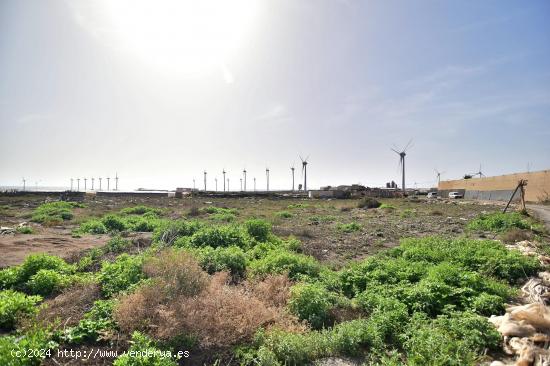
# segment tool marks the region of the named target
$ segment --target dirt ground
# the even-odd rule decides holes
[[[206,214],[193,215],[193,209],[211,205],[237,209],[236,221],[243,221],[251,217],[262,218],[272,222],[274,233],[283,236],[294,235],[302,241],[303,251],[324,262],[338,267],[350,260],[363,258],[382,249],[396,246],[402,237],[419,237],[431,235],[458,236],[464,233],[466,223],[478,214],[501,209],[501,205],[496,203],[441,200],[429,200],[424,198],[392,199],[380,200],[394,208],[376,209],[363,209],[357,207],[358,200],[269,199],[245,198],[207,198],[201,197],[177,199],[164,197],[152,198],[115,197],[111,198],[89,196],[84,200],[85,208],[76,209],[74,219],[66,222],[61,227],[47,227],[29,222],[33,209],[49,199],[30,197],[0,197],[0,226],[13,227],[26,221],[34,230],[34,234],[12,234],[0,236],[0,268],[21,263],[29,253],[46,252],[67,258],[85,249],[106,244],[107,236],[87,235],[80,238],[72,238],[71,231],[84,221],[92,217],[99,217],[108,212],[116,212],[123,208],[142,204],[162,208],[164,217],[175,219],[188,217],[215,222],[211,216]],[[352,232],[342,231],[341,224],[357,223],[360,229]]]

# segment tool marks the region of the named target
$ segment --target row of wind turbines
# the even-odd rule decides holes
[[[103,189],[102,184],[102,180],[106,178],[107,184],[107,191],[111,190],[110,187],[110,182],[111,178],[109,177],[105,178],[99,177],[97,179],[99,182],[99,187],[95,187],[94,188],[94,184],[96,179],[97,178],[93,177],[89,178],[70,178],[70,190],[73,191],[74,189],[74,183],[76,180],[76,191],[80,191],[80,181],[82,180],[84,184],[84,191],[88,191],[87,183],[89,179],[91,182],[91,191],[95,190],[95,188],[100,191],[104,190]],[[115,187],[114,190],[116,191],[118,190],[119,178],[117,172],[114,179],[115,183]]]
[[[300,183],[298,190],[303,190],[305,193],[307,190],[307,168],[309,156],[304,159],[300,156],[300,159],[302,163],[302,175],[304,180],[303,187]],[[242,172],[243,176],[239,178],[240,182],[240,191],[247,191],[247,174],[248,172],[245,167]],[[230,191],[230,178],[226,177],[229,172],[224,169],[222,170],[223,182],[223,192]],[[270,191],[269,181],[270,179],[270,170],[267,166],[265,170],[266,180],[266,191]],[[294,164],[290,167],[292,179],[292,191],[295,191],[295,169]],[[203,177],[204,191],[207,191],[207,177],[208,173],[205,169],[203,172]],[[257,177],[253,177],[253,191],[257,191],[256,178]],[[218,178],[216,177],[214,178],[215,186],[215,191],[218,191]],[[196,181],[193,177],[193,189],[197,189],[196,186]]]

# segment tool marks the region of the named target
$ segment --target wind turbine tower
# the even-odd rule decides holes
[[[204,191],[208,190],[207,189],[207,173],[205,169],[204,174]]]
[[[406,192],[405,179],[405,158],[407,149],[411,147],[412,140],[411,138],[403,150],[399,151],[396,149],[392,148],[391,150],[393,151],[400,156],[399,165],[401,166],[402,170],[402,190],[404,194]]]
[[[246,169],[247,168],[243,169],[244,179],[244,191],[246,191],[247,175],[247,173]]]
[[[22,178],[23,186],[23,191],[27,190],[26,189],[26,179],[24,178]]]
[[[217,177],[215,177],[215,191],[218,191],[217,182],[218,182]]]
[[[295,169],[294,165],[289,169],[291,169],[292,177],[292,191],[294,191],[295,185]]]
[[[243,191],[243,178],[240,178],[240,191]]]
[[[102,177],[97,178],[99,179],[99,189],[101,192],[102,188]]]
[[[304,159],[300,156],[300,158],[302,162],[302,172],[304,179],[304,192],[307,192],[307,167],[308,161],[309,156]]]
[[[72,178],[70,178],[71,186],[70,191],[73,191],[73,185],[74,179]]]
[[[84,178],[84,191],[87,191],[87,178]]]
[[[225,193],[226,189],[226,172],[224,168],[222,172],[223,176],[223,183],[224,185],[223,188],[224,186],[223,190]]]
[[[115,190],[118,191],[118,183],[119,179],[118,174],[117,172],[115,175]]]
[[[269,168],[266,168],[266,172],[267,186],[267,191],[269,191],[269,174],[270,172]]]
[[[92,182],[91,187],[92,192],[94,189],[94,182],[95,178],[92,177],[91,180],[91,184]]]
[[[107,179],[107,191],[111,190],[110,189],[110,177],[105,178]]]
[[[80,191],[79,187],[80,183],[80,178],[77,178],[77,191]]]
[[[254,192],[256,192],[256,177],[253,178],[254,186]]]

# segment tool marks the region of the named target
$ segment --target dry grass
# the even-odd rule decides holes
[[[290,293],[290,288],[292,283],[286,274],[281,275],[270,275],[261,281],[246,282],[244,285],[251,293],[266,304],[273,307],[286,307]]]
[[[195,259],[189,254],[182,251],[172,249],[168,249],[159,253],[157,256],[147,259],[143,266],[143,272],[149,277],[153,277],[156,286],[165,291],[164,297],[173,298],[180,295],[193,296],[201,292],[208,285],[208,276],[201,268]]]
[[[122,330],[126,332],[141,330],[158,339],[169,340],[184,334],[196,337],[201,348],[227,347],[250,339],[260,327],[276,326],[284,329],[299,330],[303,328],[296,318],[287,313],[284,307],[287,301],[290,282],[286,276],[271,276],[261,282],[247,283],[235,286],[229,284],[229,273],[223,272],[210,276],[201,270],[196,261],[183,252],[163,251],[158,258],[147,262],[144,268],[147,274],[153,278],[151,283],[142,286],[132,294],[122,297],[115,310],[114,317]]]
[[[528,231],[515,228],[513,228],[503,234],[502,233],[501,240],[504,242],[508,244],[514,244],[514,243],[526,240],[531,240],[532,238],[532,234]]]
[[[90,310],[95,300],[100,299],[100,289],[98,284],[91,283],[89,284],[77,284],[66,289],[59,295],[51,300],[47,300],[41,308],[37,316],[37,320],[44,325],[52,325],[61,328],[77,325],[85,313]]]

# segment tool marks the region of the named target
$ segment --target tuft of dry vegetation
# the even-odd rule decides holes
[[[219,272],[209,276],[187,252],[169,249],[163,251],[155,258],[148,259],[144,265],[144,272],[150,277],[150,281],[142,285],[134,292],[121,298],[113,314],[118,325],[124,332],[142,331],[158,339],[169,340],[184,334],[195,337],[201,347],[227,347],[250,339],[260,327],[275,325],[284,329],[302,329],[298,321],[284,310],[291,282],[286,275],[269,276],[263,281],[251,282],[240,285],[230,285],[228,272]]]
[[[513,228],[501,235],[501,240],[506,243],[509,244],[514,244],[514,243],[526,240],[530,240],[532,239],[532,235],[530,231],[514,228]]]

